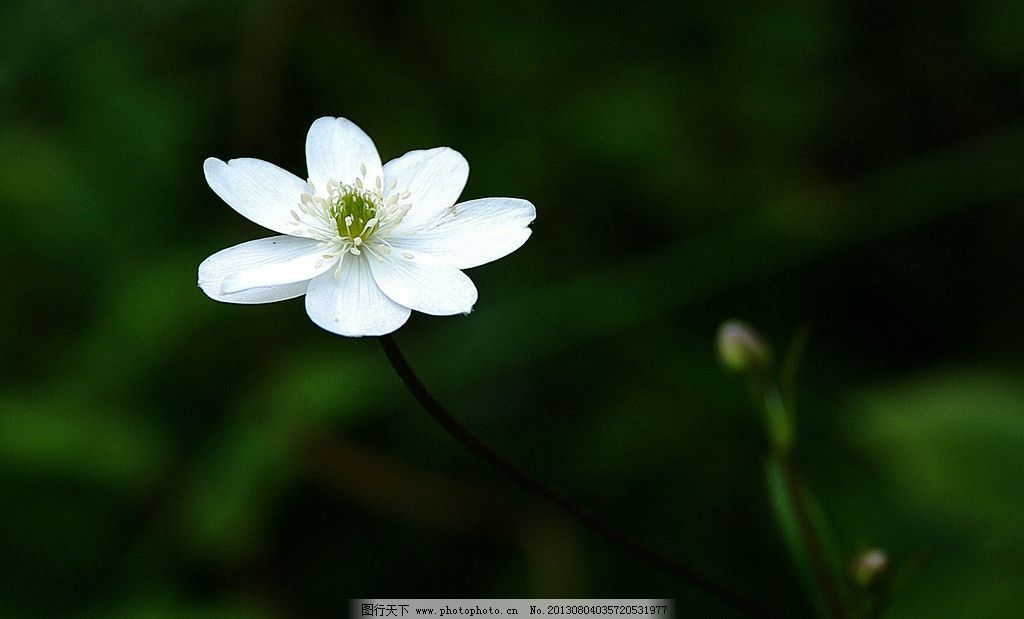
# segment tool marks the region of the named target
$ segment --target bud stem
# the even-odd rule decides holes
[[[819,594],[830,616],[836,619],[846,619],[848,614],[832,569],[829,564],[821,537],[812,517],[807,493],[793,454],[794,434],[791,412],[775,384],[770,384],[762,391],[767,433],[770,439],[774,458],[779,466],[783,483],[783,498],[796,521],[796,531],[799,537],[801,549],[811,570]]]
[[[789,410],[776,387],[772,386],[765,392],[764,401],[765,415],[768,433],[775,453],[781,457],[787,456],[791,453],[794,440],[793,424]]]

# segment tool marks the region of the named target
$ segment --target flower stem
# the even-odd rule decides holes
[[[450,414],[447,410],[429,391],[412,368],[391,335],[383,335],[379,340],[390,363],[404,384],[423,409],[451,435],[465,447],[490,464],[524,490],[549,502],[571,516],[582,525],[645,563],[673,576],[739,612],[753,617],[776,617],[780,615],[759,602],[722,586],[705,576],[642,544],[612,526],[608,522],[538,479],[496,451]]]
[[[847,613],[840,593],[831,573],[822,543],[819,537],[808,507],[807,498],[798,469],[790,453],[778,453],[778,459],[785,484],[786,494],[797,520],[797,529],[820,591],[831,617],[835,619],[846,619]]]
[[[791,413],[785,401],[774,387],[768,387],[764,392],[765,418],[773,453],[781,471],[785,499],[795,519],[796,531],[820,595],[830,616],[836,619],[846,619],[847,613],[839,587],[834,579],[823,544],[811,513],[807,494],[793,454],[794,433]]]

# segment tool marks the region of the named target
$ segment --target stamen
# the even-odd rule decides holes
[[[386,237],[402,220],[412,206],[402,201],[410,195],[408,191],[400,193],[389,190],[386,197],[383,192],[384,183],[381,175],[375,176],[372,187],[366,183],[365,176],[367,172],[365,164],[360,165],[361,178],[354,179],[351,185],[332,179],[326,181],[327,192],[318,194],[315,189],[300,194],[296,210],[289,211],[294,221],[288,222],[302,231],[304,235],[324,243],[329,251],[323,255],[325,260],[332,259],[344,254],[360,255],[365,251],[376,249],[388,252]],[[388,183],[391,190],[396,186],[397,181],[393,180]]]

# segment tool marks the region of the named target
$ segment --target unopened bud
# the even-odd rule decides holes
[[[754,369],[762,368],[768,363],[770,356],[769,348],[754,329],[740,321],[727,321],[719,329],[717,339],[717,346],[719,357],[728,370],[738,373],[744,373]]]
[[[884,576],[889,568],[889,557],[883,550],[877,549],[869,549],[860,553],[851,565],[851,570],[854,580],[862,587],[869,587],[878,581],[880,577]]]

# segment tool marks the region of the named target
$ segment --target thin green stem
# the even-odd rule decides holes
[[[770,388],[764,392],[766,421],[773,451],[780,467],[784,483],[785,497],[795,517],[800,542],[812,572],[817,587],[831,617],[835,619],[845,619],[848,615],[837,583],[830,568],[823,544],[813,520],[803,482],[793,455],[793,446],[795,438],[790,411],[777,390]]]
[[[777,454],[785,483],[786,494],[796,517],[798,531],[816,582],[831,616],[837,619],[845,619],[848,615],[838,588],[834,580],[820,539],[810,514],[807,499],[797,466],[790,454]]]
[[[753,617],[776,617],[781,616],[760,602],[716,583],[704,575],[646,546],[620,531],[586,508],[550,487],[499,453],[460,422],[431,394],[415,372],[391,336],[386,335],[379,338],[388,360],[409,391],[425,411],[462,445],[487,462],[524,490],[559,508],[585,527],[647,564],[675,577],[738,612]]]
[[[794,390],[799,368],[805,352],[810,333],[809,328],[805,326],[801,326],[795,331],[783,360],[780,372],[780,394],[784,402],[788,405],[792,406]]]

